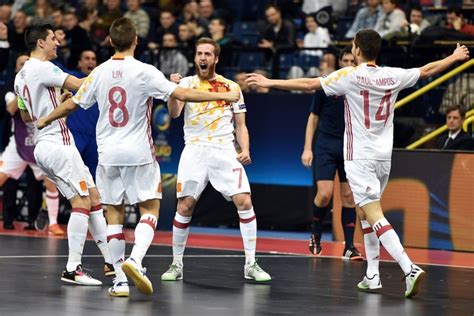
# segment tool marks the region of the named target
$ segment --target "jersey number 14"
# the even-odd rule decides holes
[[[392,94],[391,90],[386,90],[384,95],[381,100],[375,115],[375,121],[384,121],[384,125],[386,124],[387,120],[390,115],[390,99]],[[361,90],[360,93],[363,97],[364,109],[364,121],[366,129],[370,129],[370,115],[369,90]]]

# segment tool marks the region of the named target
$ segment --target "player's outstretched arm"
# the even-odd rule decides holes
[[[452,54],[444,59],[429,63],[424,66],[420,68],[420,78],[425,78],[430,77],[443,71],[456,62],[465,60],[469,59],[469,51],[467,47],[463,45],[462,46],[458,43],[456,48]]]
[[[78,91],[80,87],[86,78],[78,78],[72,75],[68,75],[62,87],[69,90]]]
[[[251,74],[247,74],[247,78],[246,80],[247,84],[251,86],[254,85],[262,87],[271,88],[275,88],[285,90],[289,90],[310,91],[322,89],[321,88],[320,78],[303,78],[283,80],[277,79],[269,79],[262,75],[254,73],[249,73]]]
[[[237,102],[240,98],[240,90],[236,89],[228,92],[211,92],[196,90],[197,89],[186,88],[178,86],[173,92],[171,96],[181,101],[188,102],[199,102],[214,101],[218,101],[222,100],[228,102]]]
[[[42,117],[37,120],[36,125],[38,129],[41,129],[47,126],[56,120],[62,118],[66,116],[70,113],[76,110],[78,106],[73,100],[74,99],[70,98],[66,100],[66,101],[62,103],[49,114],[45,117]]]
[[[236,139],[242,151],[237,155],[237,160],[244,165],[247,165],[251,163],[250,153],[249,148],[249,135],[247,127],[245,121],[245,113],[235,113],[234,118],[236,127],[235,129],[236,135]]]

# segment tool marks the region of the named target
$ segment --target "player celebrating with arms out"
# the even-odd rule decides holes
[[[249,150],[249,136],[245,121],[246,108],[241,92],[240,99],[235,103],[213,102],[182,102],[173,97],[169,99],[168,106],[171,117],[177,118],[184,109],[184,129],[185,147],[180,158],[177,177],[177,195],[178,199],[177,210],[173,223],[173,261],[168,270],[160,278],[168,282],[183,279],[183,255],[189,233],[189,226],[195,206],[201,194],[209,182],[228,199],[233,201],[237,208],[240,221],[240,226],[245,252],[244,278],[259,281],[268,281],[272,278],[256,263],[255,256],[257,227],[255,215],[250,195],[250,186],[243,166],[251,162]],[[180,75],[174,74],[175,79],[180,80],[179,85],[197,91],[227,91],[238,88],[237,84],[215,73],[215,68],[219,59],[220,47],[215,41],[209,38],[201,38],[196,42],[195,63],[197,75],[180,79]],[[237,141],[242,151],[237,155],[234,145],[234,121]]]
[[[140,292],[147,294],[153,293],[153,287],[142,266],[142,261],[153,239],[157,223],[162,192],[160,168],[154,156],[150,120],[153,103],[153,98],[167,99],[171,97],[184,101],[202,102],[222,100],[228,102],[239,100],[239,89],[222,93],[203,91],[180,87],[166,79],[162,73],[153,66],[140,62],[133,57],[137,42],[136,30],[131,19],[121,18],[114,21],[110,29],[110,42],[116,51],[113,57],[93,70],[74,97],[68,100],[47,116],[38,120],[38,128],[46,126],[56,119],[65,116],[79,106],[86,109],[98,102],[99,116],[96,130],[99,158],[99,162],[96,176],[99,190],[103,203],[107,205],[108,233],[109,247],[117,276],[109,292],[111,296],[129,296],[129,288],[126,276],[130,277]],[[135,242],[130,257],[122,264],[125,254],[125,243],[123,229],[125,212],[123,203],[125,194],[131,204],[139,203],[141,215],[139,222],[135,229]]]
[[[452,55],[440,60],[429,63],[420,68],[407,69],[377,66],[375,62],[381,48],[381,38],[375,31],[367,29],[357,32],[352,45],[352,52],[356,59],[358,66],[341,69],[324,78],[305,78],[286,80],[271,80],[257,74],[248,74],[247,84],[290,90],[309,90],[323,89],[326,95],[338,95],[345,96],[345,124],[344,147],[345,170],[356,204],[361,207],[365,216],[361,221],[368,265],[366,276],[358,285],[359,290],[374,290],[382,288],[379,271],[379,241],[400,266],[405,274],[406,286],[405,297],[410,298],[418,293],[419,285],[424,278],[425,272],[410,260],[393,228],[384,216],[380,202],[381,197],[389,178],[393,140],[393,120],[394,104],[399,92],[403,89],[411,87],[421,78],[427,78],[443,71],[456,62],[469,59],[469,52],[467,48],[458,44]]]

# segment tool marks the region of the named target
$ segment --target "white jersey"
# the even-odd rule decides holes
[[[365,63],[355,67],[347,67],[334,72],[321,79],[321,84],[326,95],[345,95],[345,119],[344,160],[366,159],[381,160],[390,160],[393,146],[393,120],[394,106],[399,92],[403,89],[411,87],[416,83],[420,75],[420,68],[406,69],[387,67],[380,67]]]
[[[184,134],[185,144],[205,145],[223,148],[234,148],[234,133],[233,117],[234,113],[242,113],[246,112],[246,108],[243,97],[242,92],[240,92],[240,98],[237,102],[231,103],[226,103],[225,101],[199,102],[186,102],[184,109]],[[201,80],[197,75],[182,78],[179,85],[183,87],[195,89],[203,91],[220,92],[226,92],[235,89],[241,89],[236,83],[218,74],[214,80]]]
[[[61,89],[68,75],[55,65],[49,61],[41,61],[35,58],[31,58],[25,62],[20,72],[16,75],[14,84],[16,94],[22,98],[34,123],[38,118],[47,116],[50,113],[60,104],[59,98],[61,93]],[[66,124],[64,119],[58,119],[36,133],[36,142],[45,141],[57,143],[65,145],[74,145],[74,140]]]
[[[161,72],[153,66],[141,62],[130,56],[124,58],[112,58],[94,69],[81,86],[77,94],[73,97],[73,101],[85,110],[97,102],[100,113],[96,127],[99,160],[99,164],[106,166],[136,166],[154,162],[153,144],[150,121],[153,103],[152,98],[158,98],[166,101],[178,85],[167,80]]]

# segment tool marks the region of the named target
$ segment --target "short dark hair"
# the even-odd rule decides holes
[[[25,45],[30,52],[36,49],[38,40],[45,40],[49,34],[49,30],[53,32],[53,28],[52,25],[48,24],[43,24],[41,25],[33,25],[27,28],[25,31],[24,37]]]
[[[448,107],[446,111],[446,117],[450,112],[457,111],[459,112],[462,119],[466,118],[465,117],[465,112],[463,111],[459,105],[453,105],[449,107]]]
[[[452,5],[447,7],[447,13],[453,13],[457,16],[459,16],[463,15],[463,11],[461,6],[459,5]]]
[[[280,8],[277,4],[272,3],[267,5],[266,5],[264,9],[264,11],[265,13],[268,9],[273,8],[277,11],[281,13],[281,9]]]
[[[216,57],[219,57],[221,49],[220,50],[220,45],[214,40],[210,38],[206,37],[202,37],[196,42],[195,47],[196,49],[199,45],[206,44],[210,44],[214,46],[214,53]]]
[[[114,48],[119,52],[123,52],[131,47],[136,37],[136,30],[132,20],[128,18],[123,17],[115,20],[112,24],[109,31],[110,38]]]
[[[222,32],[226,33],[227,28],[227,24],[225,20],[221,18],[217,17],[216,18],[212,18],[211,21],[212,22],[213,20],[217,20],[220,25],[224,27],[224,31]]]
[[[345,46],[340,52],[339,56],[339,60],[342,60],[345,55],[350,54],[352,55],[352,48],[349,46]]]
[[[355,47],[360,49],[364,58],[368,60],[375,60],[380,52],[381,48],[381,38],[379,34],[375,31],[371,29],[364,29],[357,32],[355,36],[354,41]]]

